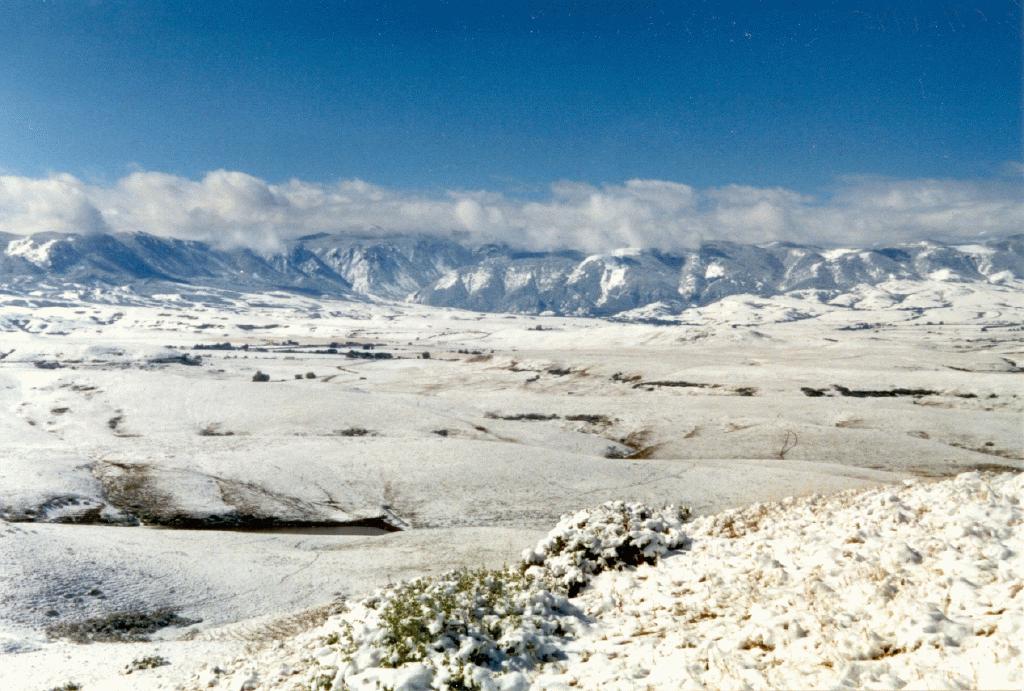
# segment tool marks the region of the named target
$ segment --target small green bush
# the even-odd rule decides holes
[[[158,655],[153,655],[133,660],[125,669],[124,674],[131,674],[136,671],[140,671],[165,666],[171,664],[168,659]]]
[[[580,623],[580,615],[564,596],[547,589],[544,583],[517,570],[462,569],[438,576],[421,578],[384,589],[362,603],[367,608],[364,622],[370,626],[356,633],[350,628],[343,629],[340,636],[334,636],[348,665],[341,678],[371,668],[397,669],[407,665],[424,665],[441,689],[476,688],[479,675],[504,674],[533,667],[537,663],[561,658],[562,642],[574,635]]]

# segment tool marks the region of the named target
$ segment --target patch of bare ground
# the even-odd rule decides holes
[[[954,407],[952,403],[946,401],[931,399],[916,399],[911,402],[915,405],[939,408],[948,409],[953,409]]]
[[[924,478],[937,479],[954,477],[965,472],[999,473],[1012,472],[1022,472],[1022,467],[1007,464],[991,463],[973,463],[950,467],[940,468],[925,466],[913,466],[907,469],[907,472],[915,476]],[[887,469],[880,466],[876,469]]]
[[[104,505],[90,498],[71,494],[59,494],[48,498],[37,506],[24,508],[19,511],[6,510],[0,511],[0,517],[10,522],[41,522],[65,524],[91,524],[130,525],[134,524],[132,518],[115,514],[104,515]]]
[[[153,507],[161,507],[165,509],[173,505],[171,497],[158,489],[151,476],[149,466],[144,464],[121,463],[116,461],[103,461],[93,466],[93,473],[102,486],[104,498],[108,504],[149,523],[154,513]]]
[[[716,516],[707,531],[708,535],[733,539],[739,538],[758,531],[764,521],[768,519],[773,510],[779,510],[770,503],[762,503],[753,505],[745,509],[737,509],[724,512]]]
[[[651,430],[642,429],[634,431],[616,441],[629,449],[631,451],[623,451],[617,447],[610,447],[605,454],[605,458],[618,458],[630,460],[639,460],[651,458],[662,445],[650,443]]]
[[[193,629],[182,636],[181,640],[216,641],[235,641],[256,642],[280,640],[320,626],[330,617],[345,612],[347,607],[341,599],[326,604],[268,620],[241,622],[209,630]]]
[[[256,484],[210,476],[204,476],[215,483],[223,501],[230,509],[221,513],[197,515],[189,513],[177,506],[173,497],[161,489],[150,466],[106,460],[94,465],[92,471],[101,484],[106,505],[119,511],[122,524],[142,523],[152,527],[204,530],[270,531],[275,530],[331,530],[353,528],[370,528],[386,532],[400,529],[384,516],[370,517],[348,521],[323,520],[323,507],[340,508],[328,494],[324,502],[314,503],[271,491]]]
[[[791,430],[787,430],[784,435],[779,448],[777,456],[780,460],[785,460],[786,454],[798,445],[799,439],[797,433]]]
[[[1019,461],[1024,460],[1024,453],[1020,450],[1011,450],[996,447],[994,442],[987,442],[980,446],[975,446],[964,443],[956,442],[950,442],[949,445],[954,447],[987,455],[1000,457],[1010,460],[1015,460]]]
[[[646,381],[642,380],[634,383],[633,388],[651,391],[657,388],[687,388],[713,390],[723,391],[727,395],[732,395],[748,397],[757,395],[758,391],[756,387],[747,386],[729,387],[719,384],[704,383],[679,380],[660,380]]]
[[[134,438],[141,437],[142,435],[134,433],[125,432],[121,426],[125,419],[123,411],[117,410],[113,416],[107,420],[107,426],[113,433],[115,437],[128,438]]]
[[[221,429],[221,423],[210,423],[199,430],[199,436],[212,437],[218,437],[235,436],[235,432]]]

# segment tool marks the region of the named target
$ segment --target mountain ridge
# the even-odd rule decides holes
[[[828,249],[785,241],[754,245],[723,241],[708,242],[695,249],[675,253],[629,247],[592,255],[572,250],[526,251],[503,244],[472,244],[430,234],[411,234],[380,237],[318,233],[286,242],[280,250],[263,252],[247,248],[222,249],[205,242],[134,233],[77,234],[49,232],[23,236],[0,232],[0,286],[11,291],[26,291],[54,285],[121,286],[141,287],[171,284],[218,288],[244,292],[280,290],[361,300],[405,301],[480,311],[608,317],[657,304],[663,313],[711,303],[730,295],[746,293],[766,297],[798,290],[841,291],[863,284],[875,285],[888,280],[922,280],[1002,282],[1024,278],[1024,234],[970,243],[950,244],[927,241],[885,247]]]

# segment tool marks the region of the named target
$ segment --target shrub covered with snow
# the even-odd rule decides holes
[[[653,564],[668,551],[682,547],[686,541],[682,523],[691,516],[688,508],[671,506],[655,510],[638,503],[616,501],[564,516],[553,530],[534,548],[523,553],[523,569],[526,574],[553,582],[574,598],[599,572],[644,564]]]
[[[597,572],[656,562],[661,555],[684,544],[682,525],[690,511],[673,507],[654,510],[643,505],[614,502],[566,516],[535,549],[527,551],[522,564],[503,570],[459,570],[435,577],[421,578],[384,589],[354,606],[326,637],[327,652],[319,657],[310,684],[350,688],[489,688],[514,689],[528,686],[524,672],[562,657],[565,643],[584,630],[583,616],[569,601]]]
[[[437,577],[421,578],[384,589],[359,604],[338,635],[329,638],[328,643],[338,643],[342,654],[337,674],[344,687],[380,684],[387,687],[481,688],[496,678],[508,677],[505,686],[516,688],[517,672],[559,657],[563,641],[575,634],[580,624],[579,615],[564,596],[548,590],[543,583],[515,569],[497,570],[457,570]]]

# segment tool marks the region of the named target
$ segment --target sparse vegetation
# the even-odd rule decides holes
[[[169,665],[170,661],[166,658],[158,655],[151,655],[133,660],[124,670],[124,674],[128,675],[134,672],[146,670]]]
[[[222,343],[204,344],[197,344],[192,346],[192,350],[230,351],[236,349],[231,343],[227,342]],[[240,347],[240,349],[247,349],[247,345]]]
[[[192,356],[186,353],[179,355],[171,355],[154,358],[149,361],[150,364],[178,364],[188,366],[201,366],[203,357],[198,355]]]
[[[354,359],[393,359],[393,354],[386,352],[370,352],[367,350],[350,350],[346,352],[346,357]],[[362,347],[372,349],[372,345],[367,345]]]
[[[99,391],[98,387],[90,385],[72,384],[69,388],[73,391],[86,394],[90,394]]]
[[[350,437],[376,436],[376,432],[371,431],[361,427],[350,427],[344,429],[338,430],[334,433],[339,436]]]
[[[897,388],[885,390],[860,390],[852,389],[839,385],[833,385],[834,389],[839,392],[841,396],[862,398],[869,397],[897,397],[904,396],[917,397],[937,395],[937,391],[926,389]]]
[[[253,382],[270,382],[270,375],[258,370],[253,376],[252,379]]]
[[[645,389],[651,392],[655,388],[690,388],[716,390],[721,390],[727,388],[720,384],[693,382],[682,380],[660,380],[644,381],[638,377],[626,379],[616,379],[614,374],[612,380],[632,382],[632,389]],[[750,397],[758,394],[758,388],[749,386],[740,386],[725,390],[734,395]]]
[[[245,331],[260,330],[268,330],[277,328],[280,326],[276,324],[258,325],[246,324],[236,324],[235,326],[240,329]]]
[[[117,612],[104,616],[76,622],[64,622],[47,627],[46,632],[52,638],[64,638],[77,643],[147,641],[149,635],[163,628],[171,626],[179,627],[188,626],[199,622],[180,616],[176,611],[169,609],[160,609],[151,612],[129,611]]]
[[[489,419],[496,419],[514,421],[547,421],[559,419],[560,415],[554,414],[528,413],[522,413],[503,415],[493,412],[489,412],[484,415]]]
[[[635,384],[633,388],[648,387],[661,387],[684,388],[719,388],[720,385],[716,384],[699,383],[679,380],[657,380],[653,381],[640,381]]]
[[[918,388],[908,388],[900,387],[889,389],[853,389],[836,384],[830,387],[841,396],[857,398],[886,398],[907,397],[920,398],[928,396],[938,396],[943,393],[937,390]],[[826,397],[832,395],[827,388],[816,388],[803,386],[801,390],[804,395],[811,397]],[[948,394],[959,398],[968,399],[974,399],[979,397],[974,393],[969,392],[965,393],[956,393]],[[991,394],[989,398],[995,397]]]
[[[221,430],[220,427],[220,423],[211,423],[203,427],[199,432],[199,436],[212,437],[219,437],[234,436],[236,432]]]
[[[613,422],[608,416],[599,414],[575,414],[573,415],[568,415],[564,418],[568,421],[572,421],[585,422],[592,425],[609,425]]]

